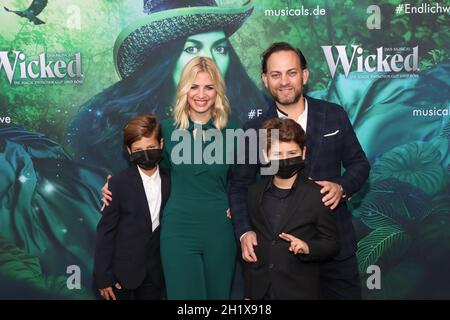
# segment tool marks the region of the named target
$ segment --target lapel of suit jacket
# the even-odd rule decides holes
[[[271,119],[276,118],[278,118],[277,107],[274,101],[273,104],[260,116],[259,121],[259,128],[261,128],[264,122]]]
[[[307,128],[306,133],[307,137],[306,142],[307,149],[306,158],[306,174],[309,175],[313,172],[312,169],[316,161],[317,155],[321,147],[322,141],[323,141],[322,136],[324,131],[325,125],[326,116],[324,112],[317,106],[317,102],[314,98],[306,97],[308,104]]]
[[[137,199],[138,203],[136,205],[143,209],[139,211],[144,215],[147,222],[147,225],[151,231],[152,229],[152,224],[149,206],[146,196],[143,181],[138,170],[137,166],[130,167],[130,173],[132,184],[131,186],[132,190],[136,190]]]
[[[275,118],[278,118],[277,108],[275,102],[273,102],[273,104],[268,108],[264,114],[264,121],[267,120]]]
[[[268,177],[259,183],[258,182],[258,187],[257,192],[258,198],[256,199],[257,203],[258,213],[257,218],[261,221],[259,221],[262,227],[261,230],[262,233],[265,234],[268,239],[272,239],[274,235],[272,228],[269,221],[267,219],[267,212],[265,212],[263,204],[263,198],[266,188],[268,184],[272,183],[272,178]]]
[[[306,177],[299,174],[295,183],[296,187],[294,194],[290,195],[286,208],[286,212],[282,215],[277,234],[282,233],[280,232],[285,232],[284,227],[288,224],[290,219],[292,215],[296,213],[295,209],[299,207],[305,196],[304,187]]]

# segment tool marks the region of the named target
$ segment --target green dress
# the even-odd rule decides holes
[[[163,212],[161,224],[161,254],[168,299],[229,299],[235,266],[237,248],[231,220],[227,218],[228,200],[227,190],[228,178],[232,165],[227,163],[225,128],[220,131],[216,129],[211,121],[203,126],[195,125],[191,121],[188,130],[176,130],[184,135],[182,140],[170,141],[175,128],[173,119],[168,119],[162,122],[165,156],[162,165],[168,166],[171,171],[171,194]],[[206,164],[203,156],[200,163],[194,163],[195,157],[194,150],[200,150],[200,154],[210,154],[217,160],[222,160],[222,163]],[[212,147],[216,145],[201,136],[208,137],[208,132],[216,135],[216,141],[222,140],[223,144],[212,152]],[[185,157],[185,163],[177,163],[177,154]],[[235,155],[234,150],[230,150],[228,157],[234,163]],[[226,129],[237,129],[235,125],[229,124]],[[186,149],[178,152],[182,142]]]

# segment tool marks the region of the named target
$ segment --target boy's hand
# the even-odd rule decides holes
[[[279,237],[284,240],[290,242],[290,244],[289,251],[293,252],[295,255],[300,253],[301,254],[309,254],[309,247],[307,243],[302,240],[295,237],[289,234],[282,232],[284,233],[279,234]]]
[[[115,295],[112,287],[106,287],[108,288],[99,289],[100,293],[100,295],[104,298],[102,299],[109,300],[116,300],[116,296]],[[120,290],[122,289],[119,283],[116,283],[115,286],[118,290]]]

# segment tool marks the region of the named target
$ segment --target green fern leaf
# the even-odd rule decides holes
[[[357,252],[358,262],[358,266],[361,273],[365,273],[368,266],[376,264],[381,257],[392,256],[400,257],[409,246],[411,239],[407,233],[402,228],[395,226],[387,226],[375,230],[358,242],[358,248]]]

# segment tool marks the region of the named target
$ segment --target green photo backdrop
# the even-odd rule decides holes
[[[8,10],[0,8],[0,278],[10,283],[8,290],[0,288],[0,297],[94,299],[92,287],[93,247],[102,187],[108,173],[115,173],[127,164],[121,154],[121,129],[125,121],[142,112],[153,112],[163,118],[169,116],[176,83],[172,74],[182,55],[210,54],[215,60],[224,56],[230,61],[225,70],[233,118],[242,124],[248,118],[255,117],[268,106],[260,78],[260,54],[274,41],[286,41],[300,48],[308,59],[310,78],[306,88],[309,95],[343,105],[373,168],[366,186],[349,201],[359,242],[357,253],[364,299],[450,298],[449,124],[450,99],[449,18],[450,1],[411,1],[406,5],[399,0],[371,1],[215,1],[220,6],[231,12],[247,12],[233,32],[218,23],[205,29],[183,28],[181,22],[195,18],[186,13],[186,20],[180,20],[180,27],[171,29],[164,24],[152,23],[149,34],[134,45],[123,45],[124,57],[143,45],[148,53],[139,60],[140,66],[128,77],[119,76],[116,55],[124,31],[136,29],[141,20],[158,21],[154,12],[143,12],[143,0],[10,0],[1,2]],[[209,46],[204,33],[215,31],[225,36],[225,44]],[[381,273],[381,288],[371,288],[371,266],[378,266]],[[201,35],[201,48],[187,45],[191,36]],[[72,269],[80,269],[81,288],[69,286],[76,283]],[[233,296],[239,298],[239,284]]]

